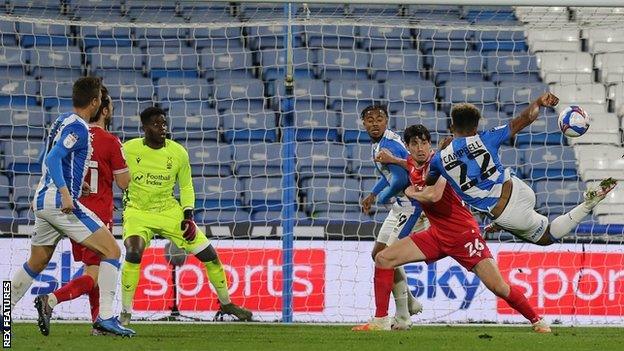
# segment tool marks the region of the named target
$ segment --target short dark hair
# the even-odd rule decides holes
[[[108,90],[106,86],[102,85],[101,90],[102,94],[100,107],[97,112],[95,116],[91,118],[89,122],[92,123],[97,122],[100,118],[104,108],[108,108],[109,103],[111,99],[109,95],[108,94]]]
[[[475,105],[468,103],[461,103],[453,106],[451,112],[452,123],[454,130],[465,132],[470,131],[478,127],[479,121],[481,117],[481,114],[479,110]]]
[[[95,98],[97,98],[102,86],[101,78],[97,77],[81,77],[73,84],[72,93],[72,102],[74,107],[81,108],[87,107],[91,101]]]
[[[405,144],[409,144],[412,139],[417,138],[430,142],[431,142],[431,135],[428,129],[422,124],[412,125],[408,127],[404,130],[404,134],[403,137]]]
[[[382,105],[371,105],[367,107],[361,112],[361,119],[364,119],[366,115],[367,114],[372,111],[379,110],[377,111],[383,112],[387,119],[389,116],[386,106]]]
[[[142,125],[146,125],[151,119],[154,116],[162,115],[165,116],[166,114],[164,110],[158,107],[154,106],[145,109],[140,113],[140,117]]]

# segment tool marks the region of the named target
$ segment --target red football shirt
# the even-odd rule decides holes
[[[463,233],[469,228],[478,228],[478,224],[472,214],[459,197],[447,181],[442,197],[438,202],[432,203],[421,203],[422,208],[431,224],[441,231],[446,232]],[[430,158],[426,163],[419,167],[410,154],[407,159],[410,181],[413,186],[425,187],[425,179],[428,173]]]
[[[108,226],[112,226],[113,212],[113,197],[112,186],[114,179],[114,174],[127,172],[128,168],[122,150],[122,145],[120,141],[117,137],[98,126],[90,126],[90,132],[92,140],[93,153],[89,165],[89,170],[84,180],[90,185],[91,193],[89,196],[79,198],[79,201],[92,211]]]

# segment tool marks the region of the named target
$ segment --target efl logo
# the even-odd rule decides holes
[[[234,249],[219,249],[218,253],[227,275],[232,301],[255,311],[282,311],[282,257],[280,249]],[[325,305],[325,252],[321,249],[295,249],[293,253],[293,311],[298,312],[323,312]],[[134,300],[134,310],[155,311],[170,310],[173,293],[171,287],[172,277],[171,266],[165,261],[163,248],[155,248],[145,250],[141,266],[141,276]],[[217,310],[219,306],[217,296],[206,275],[204,265],[190,254],[183,266],[177,268],[179,303],[179,309],[189,311],[202,311]]]
[[[614,253],[547,252],[499,252],[498,261],[502,274],[511,283],[523,288],[530,304],[537,308],[537,312],[543,314],[568,315],[595,315],[599,316],[614,315],[622,315],[624,311],[624,254]],[[510,314],[515,313],[502,299],[498,299],[497,309],[500,314]]]

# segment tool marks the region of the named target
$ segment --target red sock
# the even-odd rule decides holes
[[[394,268],[387,269],[376,267],[375,266],[374,281],[375,298],[376,310],[375,317],[384,317],[388,315],[389,301],[392,288],[394,280]]]
[[[513,308],[520,313],[532,323],[536,322],[541,318],[530,305],[528,301],[522,292],[522,290],[517,286],[510,285],[510,292],[508,296],[503,299]]]
[[[61,288],[53,292],[57,299],[58,303],[74,299],[82,295],[87,293],[93,289],[95,283],[92,277],[88,275],[84,275],[72,280],[67,284]]]
[[[99,288],[96,284],[93,288],[88,294],[89,298],[91,313],[93,322],[95,322],[99,314]]]

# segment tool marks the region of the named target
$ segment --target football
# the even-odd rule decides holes
[[[581,107],[577,106],[569,106],[562,111],[559,115],[558,122],[559,127],[563,134],[569,137],[578,137],[584,134],[588,129],[590,125],[589,118],[587,114]]]

